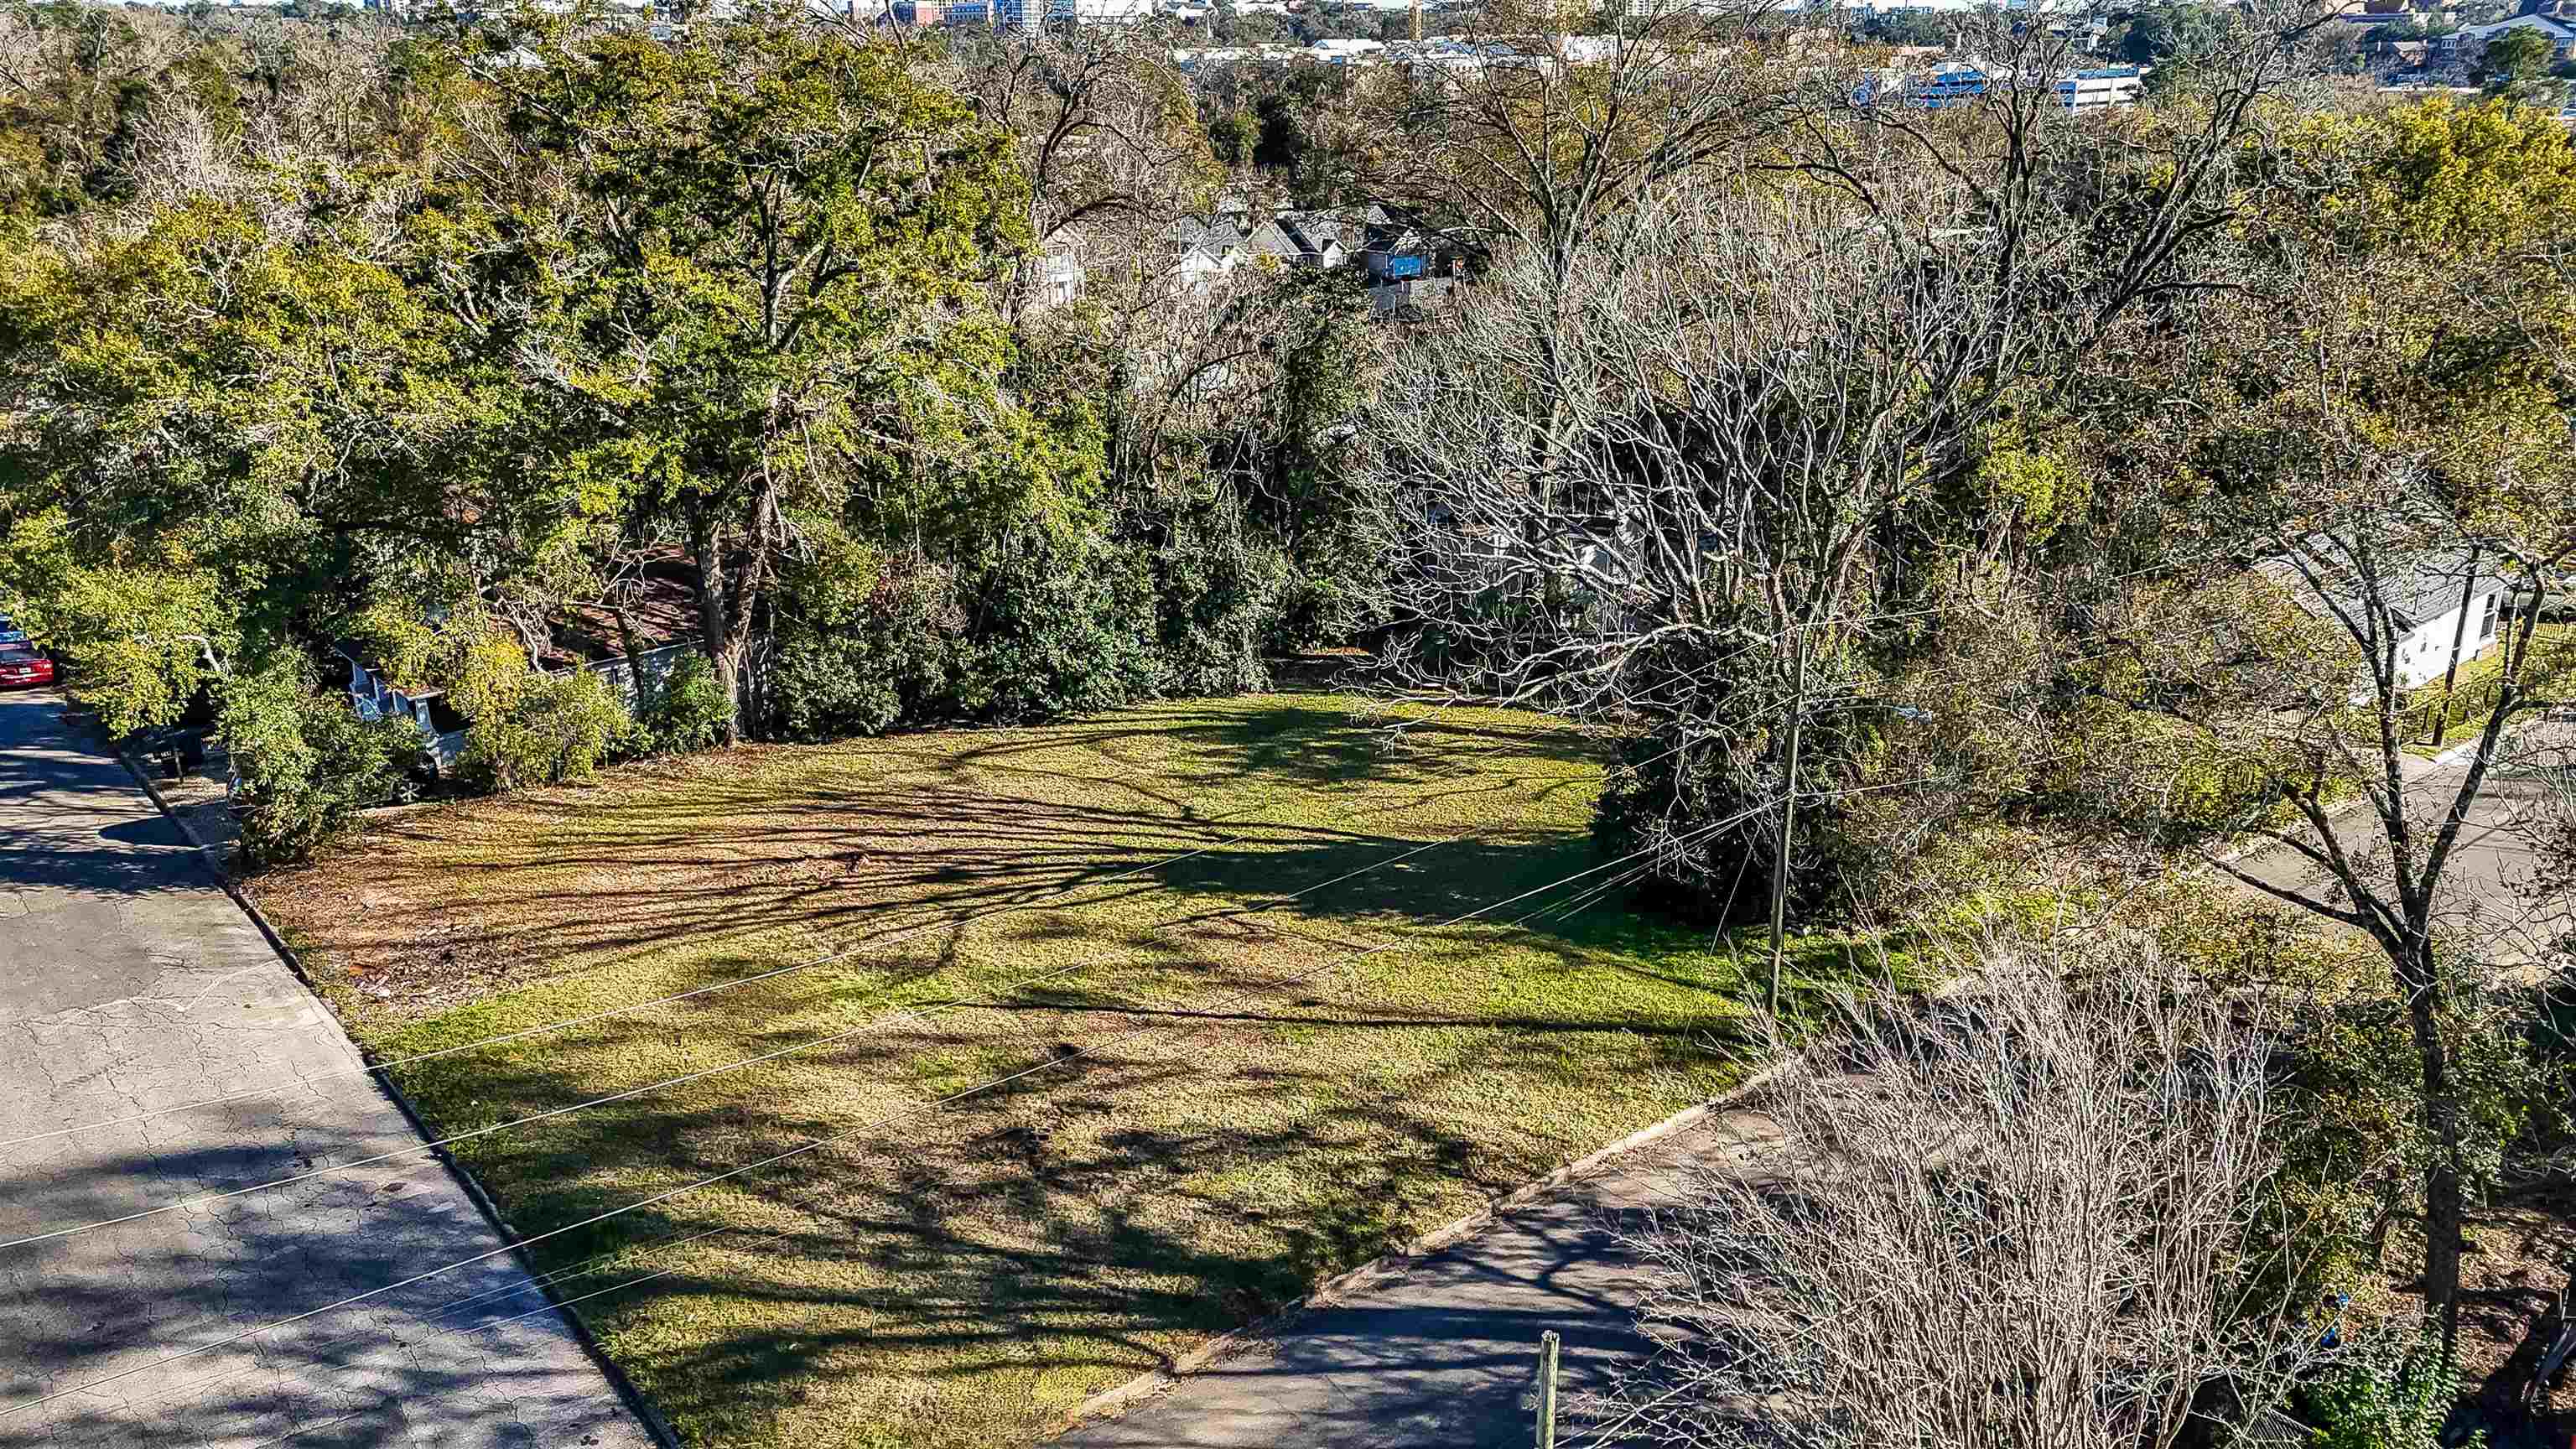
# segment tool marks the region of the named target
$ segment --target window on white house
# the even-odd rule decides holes
[[[2493,638],[2495,633],[2498,619],[2500,595],[2490,594],[2485,598],[2479,638],[2482,643]]]

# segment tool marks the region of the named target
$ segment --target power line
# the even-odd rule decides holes
[[[1118,952],[1105,952],[1017,981],[986,1000],[939,1003],[909,1009],[829,1037],[583,1103],[541,1113],[427,1143],[221,1193],[207,1194],[116,1218],[19,1239],[0,1247],[17,1246],[113,1225],[302,1180],[348,1171],[368,1164],[430,1150],[451,1143],[642,1094],[661,1087],[699,1079],[817,1047],[908,1018],[925,1019],[940,1012],[999,1004],[1021,987],[1115,957]],[[1467,837],[1474,832],[1462,832],[1439,840],[1425,842],[1255,906],[1177,915],[1157,924],[1150,933],[1157,934],[1175,925],[1264,912]],[[482,1299],[543,1288],[546,1284],[590,1266],[585,1262],[531,1277],[529,1281],[450,1301],[436,1312],[448,1314]],[[1506,741],[1469,756],[1480,759],[1515,747]],[[653,1244],[638,1244],[599,1256],[610,1258]]]
[[[784,977],[886,947],[939,927],[960,928],[1014,912],[1038,909],[1053,901],[1179,864],[1246,839],[1237,834],[1106,876],[1078,881],[1032,900],[1013,902],[960,917],[939,917],[808,960],[691,989],[357,1067],[300,1076],[184,1103],[0,1140],[0,1149],[111,1127],[136,1124],[166,1116],[310,1087],[323,1082],[362,1077],[543,1035]],[[1467,758],[1479,760],[1513,749],[1512,743],[1489,746]],[[1237,817],[1220,815],[1202,823],[1214,826]]]
[[[1,1418],[168,1364],[196,1356],[416,1284],[557,1237],[832,1146],[855,1140],[891,1123],[1021,1081],[1096,1052],[1100,1047],[1172,1024],[1215,1015],[1228,1006],[1298,983],[1403,944],[1390,940],[1329,959],[1311,971],[1241,991],[1189,1012],[1157,1013],[1136,1025],[1039,1063],[931,1101],[909,1105],[846,1132],[815,1139],[753,1161],[523,1239],[517,1243],[458,1260],[391,1283],[67,1388],[0,1410]],[[1437,931],[1626,864],[1659,848],[1648,846],[1434,923],[1428,930]],[[719,1227],[680,1238],[626,1246],[503,1290],[458,1300],[439,1313],[485,1298],[535,1288],[631,1253],[713,1237],[734,1230]],[[1680,840],[1684,842],[1733,826],[1760,813],[1757,807],[1688,831]],[[1929,777],[1825,792],[1822,799],[1926,783]],[[669,1275],[666,1269],[564,1301],[577,1302]],[[1503,924],[1513,926],[1548,913],[1555,908],[1543,906]],[[754,1239],[755,1243],[783,1236],[783,1228]],[[368,1336],[361,1333],[334,1342],[344,1343]],[[196,1381],[202,1385],[222,1376]]]
[[[362,1066],[297,1077],[180,1104],[0,1140],[0,1149],[116,1126],[131,1125],[179,1113],[310,1087],[320,1083],[366,1076],[611,1019],[631,1013],[764,982],[811,969],[894,944],[940,926],[962,927],[1016,911],[1035,909],[1062,898],[1186,861],[1244,839],[1232,834],[1211,843],[1094,880],[1079,881],[1031,901],[1014,902],[957,918],[936,918],[805,961],[696,988]],[[1866,623],[1937,614],[1936,608],[1881,612],[1848,622]],[[1751,642],[1704,667],[1711,669],[1746,655],[1761,646]],[[2156,564],[2112,576],[2112,582],[2124,581],[2165,566]],[[1687,747],[1686,743],[1627,767],[1640,768]],[[1483,758],[1512,748],[1498,743],[1473,757]],[[1829,621],[1791,623],[1791,629],[1824,627]],[[1839,700],[1827,695],[1820,703],[1849,702],[1860,695]],[[1205,823],[1215,825],[1231,817],[1219,816]],[[1765,715],[1782,706],[1773,705],[1758,712]],[[2218,556],[2213,553],[2200,556],[2198,562]]]
[[[379,1163],[408,1157],[520,1127],[623,1101],[669,1087],[679,1086],[827,1046],[907,1022],[927,1020],[944,1012],[998,1004],[1005,996],[1043,981],[1066,975],[1111,958],[1116,953],[1103,953],[1013,981],[1001,991],[976,1000],[904,1008],[849,1029],[691,1073],[680,1074],[618,1092],[413,1145],[236,1188],[196,1195],[117,1216],[0,1241],[0,1250],[22,1247],[142,1220],[310,1180],[341,1174]],[[1270,910],[1444,844],[1465,838],[1467,831],[1438,841],[1428,842],[1256,907],[1253,912]],[[765,979],[822,964],[828,958],[675,995],[662,1000],[677,1000],[734,985]],[[1938,781],[1929,775],[1922,780],[1849,787],[1820,798],[1832,798]],[[380,1065],[374,1071],[451,1053],[468,1047],[452,1047]],[[1610,883],[1594,887],[1582,904],[1635,877],[1631,872]],[[648,1002],[591,1015],[589,1021],[619,1014],[657,1003]],[[1151,869],[1216,848],[1209,847],[1138,869]],[[1636,766],[1651,764],[1686,747],[1686,743],[1666,750]],[[1157,933],[1190,918],[1175,917],[1152,928]],[[153,1115],[190,1109],[184,1106],[162,1109]],[[1815,703],[1849,702],[1830,696]],[[493,1040],[507,1040],[526,1033],[513,1033]],[[1022,908],[1029,903],[1017,903],[1002,910]],[[1242,911],[1218,914],[1249,914]]]
[[[0,1409],[2,1419],[170,1363],[191,1358],[423,1282],[460,1268],[496,1258],[866,1135],[886,1125],[1004,1087],[1077,1060],[1109,1044],[1171,1024],[1175,1016],[1159,1015],[1086,1046],[1073,1048],[1044,1061],[931,1100],[902,1107],[849,1131],[817,1138],[570,1223],[355,1294],[17,1404]],[[1649,846],[1437,922],[1428,929],[1439,931],[1626,863],[1652,850]],[[1178,1021],[1207,1016],[1228,1005],[1307,980],[1339,967],[1393,948],[1398,942],[1384,942],[1328,959],[1314,970],[1257,988],[1246,989],[1196,1011],[1178,1014]],[[1720,822],[1693,833],[1703,833],[1730,822]]]
[[[412,1145],[231,1189],[199,1194],[117,1216],[0,1241],[2,1251],[182,1211],[289,1185],[335,1175],[641,1096],[831,1045],[908,1022],[926,1021],[945,1012],[997,1005],[1027,987],[1119,958],[1121,951],[1100,953],[1018,979],[984,997],[907,1007],[844,1030],[694,1072],[677,1075],[607,1095]],[[1467,837],[1462,833],[1416,846],[1254,907],[1176,917],[1157,926],[1148,936],[1186,921],[1214,916],[1247,916],[1289,905],[1312,894]]]
[[[32,1245],[203,1206],[301,1182],[329,1177],[633,1098],[824,1047],[907,1022],[925,1021],[946,1012],[998,1005],[1024,988],[1118,958],[1123,951],[1103,952],[1018,979],[981,998],[925,1004],[888,1013],[845,1030],[690,1073],[679,1074],[633,1088],[412,1145],[240,1187],[195,1195],[124,1214],[0,1241],[0,1250]],[[1177,925],[1221,917],[1243,917],[1271,910],[1467,837],[1473,832],[1463,832],[1421,844],[1252,907],[1174,916],[1150,929],[1149,938]],[[1591,893],[1597,895],[1634,876],[1632,872]]]

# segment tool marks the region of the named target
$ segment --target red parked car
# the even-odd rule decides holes
[[[54,662],[30,646],[22,643],[0,645],[0,688],[47,685],[55,682],[56,674]]]

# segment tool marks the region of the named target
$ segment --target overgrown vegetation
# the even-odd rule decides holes
[[[475,1149],[515,1211],[564,1222],[785,1140],[929,1097],[1239,980],[1258,1006],[1209,1058],[1107,1055],[1088,1116],[1002,1101],[918,1177],[873,1143],[815,1183],[707,1200],[723,1233],[789,1232],[769,1298],[735,1291],[773,1251],[716,1243],[611,1339],[708,1439],[852,1437],[839,1387],[885,1367],[834,1354],[887,1328],[887,1301],[972,1304],[892,1371],[935,1386],[881,1419],[905,1443],[1018,1435],[1095,1378],[1266,1304],[1408,1224],[1709,1087],[1742,990],[1786,1012],[1822,972],[1802,927],[1897,940],[2006,916],[2039,941],[2083,918],[2157,943],[2185,1018],[2213,991],[2272,1013],[2268,1087],[2297,1105],[2190,1284],[2251,1284],[2268,1346],[2358,1280],[2410,1275],[2440,1364],[2455,1364],[2468,1215],[2563,1128],[2567,1056],[2533,1029],[2576,861],[2564,741],[2540,717],[2572,702],[2557,608],[2576,560],[2576,153],[2521,39],[2488,47],[2489,98],[2358,104],[2326,82],[2351,27],[2291,0],[2136,10],[2101,44],[2156,68],[2138,105],[2069,106],[2082,32],[1997,10],[1841,26],[1772,7],[1647,2],[1568,15],[1506,2],[1444,17],[1495,63],[1182,73],[1158,27],[940,37],[756,7],[655,32],[590,14],[287,21],[0,3],[0,605],[66,657],[74,690],[120,731],[211,703],[238,771],[245,846],[283,912],[360,933],[322,941],[361,1036],[400,1053],[843,949],[853,964],[695,1036],[656,1014],[559,1058],[472,1056],[410,1082],[451,1126],[636,1082],[1043,961],[1076,983],[915,1024],[766,1096],[730,1084]],[[339,641],[462,720],[458,772],[500,796],[334,858],[357,810],[408,791],[419,735],[362,720],[316,671]],[[1355,643],[1416,697],[1547,710],[1602,746],[1557,752],[1521,714],[1361,717],[1350,704],[1138,704],[1261,690],[1280,655]],[[1510,934],[1424,922],[1584,868],[1651,919]],[[1292,907],[1269,893],[1427,843],[1423,822],[1482,832],[1385,906]],[[2451,1380],[2392,1369],[2316,1399],[2350,1442],[2410,1443]],[[1419,281],[1249,255],[1277,201]],[[1027,894],[1131,868],[1207,907],[1175,948],[1118,892],[1033,908]],[[1875,43],[1931,39],[1979,65],[1973,89],[1935,95]],[[1423,948],[1311,985],[1293,969],[1386,931]],[[1728,1396],[1769,1391],[1719,1377],[1673,1421],[1723,1443]],[[694,653],[625,690],[594,663],[677,640]],[[2172,1419],[2110,1415],[2107,1436],[2162,1443]],[[2199,1388],[2159,1368],[2136,1381],[2197,1413]],[[1319,813],[1343,796],[1393,813],[1345,829]],[[1170,1084],[1207,1064],[1235,1072],[1209,1096]],[[2074,1383],[2010,1364],[1977,1384]],[[2493,597],[2474,636],[2439,620]],[[695,1144],[637,1161],[610,1141]]]

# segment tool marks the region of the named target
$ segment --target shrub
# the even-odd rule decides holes
[[[2442,1356],[2436,1344],[2392,1339],[2364,1349],[2307,1393],[2307,1411],[2319,1430],[2313,1449],[2481,1449],[2487,1438],[2481,1430],[2455,1446],[2446,1445],[2441,1433],[2463,1391],[2456,1362]]]
[[[949,695],[962,717],[1003,722],[1037,720],[1106,708],[1159,693],[1165,676],[1154,650],[1156,607],[1150,563],[1139,550],[1111,550],[1084,536],[1061,536],[1047,529],[1030,529],[997,542],[961,582],[966,638]]]
[[[238,782],[233,799],[244,863],[255,869],[301,861],[345,832],[360,809],[403,797],[425,740],[410,720],[363,721],[342,696],[319,694],[310,669],[297,663],[226,683],[220,697],[219,728],[227,744]]]
[[[800,639],[783,645],[772,668],[773,733],[784,739],[807,742],[881,733],[903,717],[902,699],[893,682],[873,669],[877,662],[867,640],[852,636]]]
[[[1693,924],[1715,926],[1755,920],[1767,912],[1779,827],[1780,767],[1757,753],[1739,755],[1703,743],[1719,731],[1714,719],[1669,723],[1627,738],[1605,778],[1593,821],[1598,846],[1613,858],[1648,851],[1640,903]],[[1803,915],[1864,894],[1886,866],[1884,847],[1850,828],[1850,812],[1829,797],[1832,784],[1863,747],[1858,730],[1839,723],[1808,728],[1802,749],[1800,792],[1787,885],[1791,912]],[[1696,747],[1679,748],[1686,730]]]
[[[833,616],[833,627],[791,635],[782,645],[770,675],[771,732],[786,739],[810,741],[880,733],[903,721],[921,722],[955,713],[950,691],[963,627],[950,572],[915,558],[878,564],[861,605]]]
[[[1265,638],[1274,632],[1288,567],[1280,549],[1250,544],[1239,517],[1230,511],[1214,511],[1176,524],[1169,538],[1147,555],[1154,570],[1158,621],[1158,692],[1206,695],[1231,694],[1265,688],[1269,677],[1260,653]]]
[[[503,791],[532,783],[557,783],[589,775],[634,724],[605,678],[583,670],[554,676],[529,671],[504,690],[488,691],[467,729],[462,772],[490,788]]]
[[[702,654],[693,653],[682,656],[646,694],[648,701],[637,723],[646,750],[680,752],[710,748],[724,738],[726,724],[731,716],[731,704],[710,662]]]

